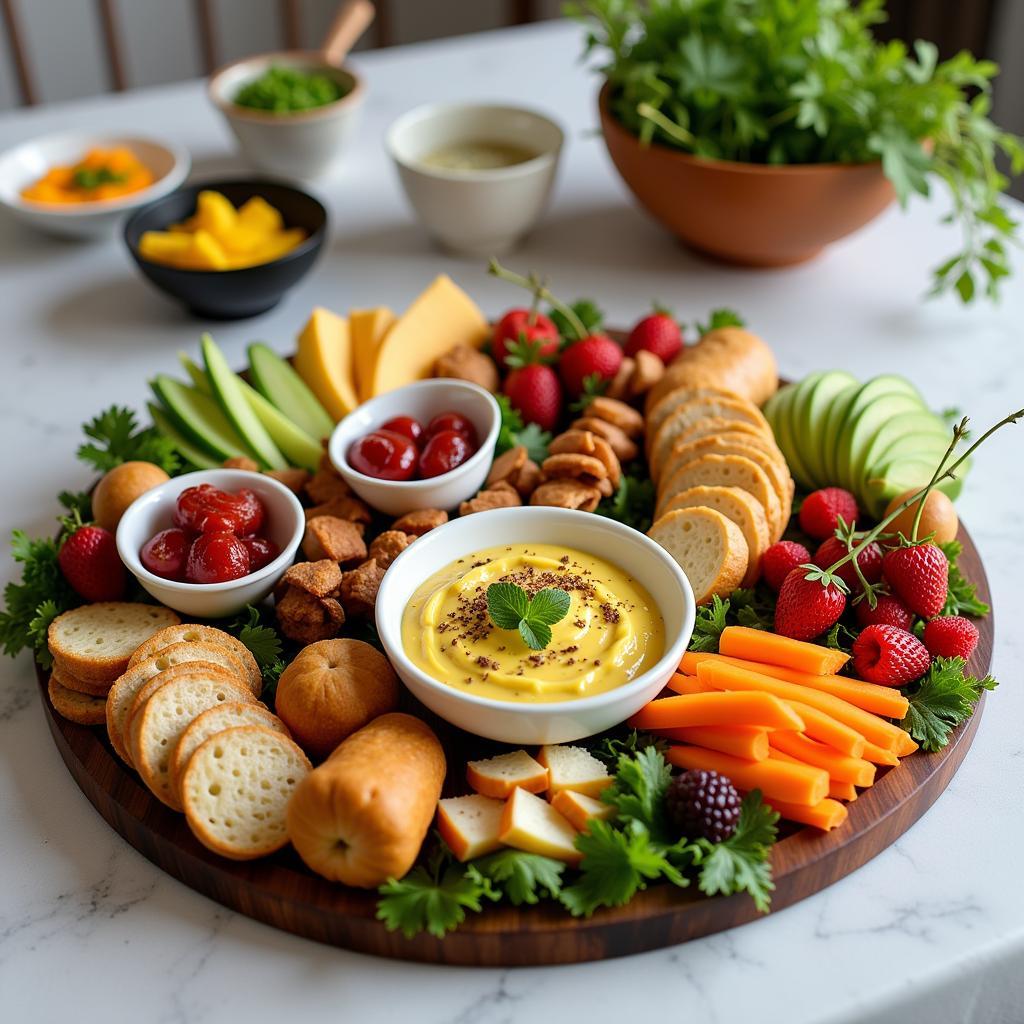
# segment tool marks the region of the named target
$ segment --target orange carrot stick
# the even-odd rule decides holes
[[[685,673],[696,674],[696,665],[705,660],[719,660],[778,679],[824,691],[849,702],[855,706],[878,715],[899,720],[905,716],[909,705],[907,698],[897,689],[842,676],[830,675],[820,676],[783,667],[756,663],[752,661],[705,652],[687,652],[681,661],[680,670]]]
[[[833,799],[825,798],[811,806],[781,801],[766,796],[765,802],[783,818],[792,821],[813,826],[826,831],[840,826],[847,820],[848,812],[846,806]]]
[[[919,745],[903,729],[899,729],[899,735],[893,749],[897,756],[903,757],[913,753],[919,749]]]
[[[818,645],[793,639],[762,630],[739,626],[729,626],[722,631],[719,642],[719,649],[722,654],[789,668],[817,675],[833,674],[839,671],[850,657],[845,653]]]
[[[894,766],[899,764],[899,758],[895,752],[881,747],[871,743],[865,743],[863,752],[860,756],[872,763],[878,765]]]
[[[839,782],[830,777],[829,791],[828,796],[833,799],[852,801],[856,799],[858,795],[856,787],[852,783]],[[770,755],[772,759],[798,764],[803,763],[797,758],[791,756],[778,749],[773,748]]]
[[[657,734],[667,739],[698,746],[754,761],[763,761],[769,757],[769,745],[766,730],[752,726],[736,725],[704,726],[687,727],[659,730]]]
[[[832,780],[850,783],[862,787],[869,787],[874,783],[875,773],[875,766],[866,760],[845,755],[833,748],[798,733],[780,731],[769,736],[769,743],[772,748],[796,758],[802,762],[826,770]]]
[[[861,757],[866,743],[864,737],[854,729],[812,706],[798,701],[787,700],[786,703],[803,718],[805,726],[803,731],[805,735],[828,745],[851,757]]]
[[[683,746],[672,746],[666,756],[670,763],[686,769],[713,770],[728,777],[737,788],[747,790],[760,789],[765,796],[795,803],[814,805],[826,798],[829,787],[829,775],[822,769],[770,759],[758,763],[699,747]]]
[[[860,733],[867,740],[887,749],[893,749],[903,730],[879,717],[864,711],[841,699],[817,690],[776,679],[720,662],[705,661],[698,665],[698,678],[720,690],[753,690],[770,693],[787,700],[799,701],[816,708]]]
[[[714,692],[714,688],[705,683],[701,683],[698,678],[694,675],[693,676],[676,673],[670,679],[666,685],[669,689],[681,694],[691,694]]]
[[[752,725],[767,728],[795,729],[802,732],[804,722],[782,701],[768,693],[757,693],[757,700],[751,700],[755,693],[725,692],[713,692],[669,697],[650,702],[629,720],[629,726],[640,729],[659,729],[711,725]]]

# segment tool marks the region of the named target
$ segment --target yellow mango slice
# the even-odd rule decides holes
[[[389,308],[380,306],[369,309],[356,309],[350,310],[349,318],[353,351],[353,367],[356,387],[360,402],[365,401],[372,397],[373,375],[381,343],[396,319],[395,315]]]
[[[238,221],[242,226],[268,233],[279,231],[283,229],[283,220],[279,211],[260,196],[254,196],[245,202],[238,210]]]
[[[322,307],[316,307],[299,337],[294,367],[335,421],[340,420],[359,404],[352,376],[352,348],[349,322],[344,318]]]
[[[210,190],[205,190],[200,192],[197,198],[197,206],[193,221],[196,228],[208,231],[220,242],[234,228],[237,216],[235,209],[231,203],[223,194]]]

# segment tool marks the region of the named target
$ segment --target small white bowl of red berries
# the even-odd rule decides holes
[[[216,618],[232,615],[267,596],[294,559],[305,530],[304,510],[295,495],[286,487],[269,476],[243,470],[221,469],[182,474],[143,494],[124,512],[115,535],[120,558],[146,591],[164,605],[191,617]]]
[[[484,483],[492,463],[501,422],[501,411],[493,395],[478,385],[460,380],[441,378],[414,382],[379,396],[358,407],[337,425],[328,443],[331,462],[356,494],[378,511],[394,517],[419,509],[433,508],[449,510],[476,494]]]

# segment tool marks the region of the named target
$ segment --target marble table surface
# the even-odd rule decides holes
[[[1000,434],[980,455],[959,507],[989,567],[996,609],[995,671],[1004,684],[990,699],[973,748],[946,793],[900,841],[850,877],[796,906],[730,932],[669,949],[605,963],[508,971],[435,967],[370,958],[302,940],[229,912],[163,874],[112,832],[74,785],[48,735],[29,658],[0,662],[0,1018],[11,1021],[278,1022],[282,1020],[414,1021],[418,1024],[525,1024],[532,1021],[611,1021],[657,1014],[704,1022],[757,1021],[793,1024],[1015,1022],[1024,1020],[1024,894],[1018,857],[1024,842],[1024,694],[1017,665],[1023,658],[1022,436],[1018,427]],[[381,145],[393,117],[420,102],[460,98],[518,100],[554,114],[567,127],[567,146],[553,204],[542,226],[508,262],[545,272],[561,295],[596,297],[612,324],[626,324],[656,297],[691,322],[719,305],[736,307],[775,348],[786,375],[834,365],[864,375],[887,371],[911,375],[936,409],[955,405],[985,425],[1024,403],[1021,339],[1024,288],[1017,277],[999,307],[923,300],[928,269],[957,244],[951,230],[937,225],[940,207],[917,201],[905,214],[895,209],[809,265],[784,271],[741,271],[705,262],[681,249],[631,203],[594,132],[596,80],[577,60],[579,32],[568,24],[550,24],[358,56],[370,88],[359,144],[338,176],[317,186],[333,211],[333,237],[318,268],[275,310],[255,320],[212,328],[230,357],[240,362],[244,344],[259,337],[287,352],[312,306],[403,305],[437,272],[448,272],[493,315],[519,297],[485,275],[479,262],[439,253],[413,222]],[[52,531],[58,490],[88,483],[88,471],[74,460],[80,423],[113,401],[143,406],[149,376],[175,369],[178,349],[194,350],[203,327],[139,281],[120,242],[89,246],[50,241],[4,219],[0,223],[0,437],[0,530]],[[240,168],[227,132],[197,82],[0,116],[0,148],[52,130],[76,127],[160,133],[191,148],[197,177]],[[0,581],[15,574],[4,558]]]

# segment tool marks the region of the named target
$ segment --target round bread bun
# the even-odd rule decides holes
[[[141,461],[129,461],[111,469],[101,478],[92,495],[92,515],[96,524],[112,532],[116,529],[124,512],[140,495],[171,479],[164,470],[152,463]]]
[[[298,743],[314,761],[325,759],[343,740],[378,716],[396,709],[399,695],[398,679],[387,658],[370,644],[355,639],[334,639],[317,642],[305,647],[281,674],[276,693],[275,709]]]

